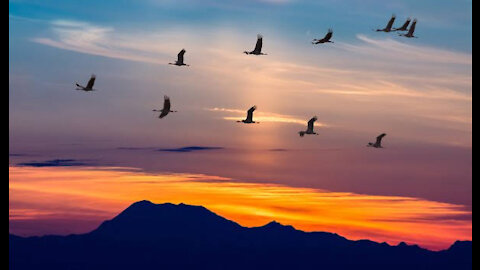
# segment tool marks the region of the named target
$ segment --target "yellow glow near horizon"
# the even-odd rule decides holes
[[[448,248],[455,240],[472,240],[472,222],[470,218],[471,213],[462,206],[407,197],[367,195],[269,184],[237,182],[231,179],[211,175],[167,173],[152,174],[129,168],[87,167],[46,167],[40,168],[10,166],[9,171],[10,219],[19,222],[23,220],[39,220],[57,217],[68,217],[74,222],[87,216],[100,222],[106,219],[110,219],[132,203],[141,200],[149,200],[155,203],[183,203],[203,206],[226,218],[248,227],[263,225],[273,220],[307,231],[325,231],[337,233],[350,239],[370,239],[375,241],[396,244],[401,241],[436,250]],[[10,226],[11,233],[15,233],[17,228]],[[85,228],[81,233],[94,228]]]

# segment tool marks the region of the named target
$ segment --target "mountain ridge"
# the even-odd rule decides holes
[[[100,267],[107,265],[115,269],[130,269],[134,267],[148,268],[162,266],[168,269],[269,269],[316,268],[324,266],[346,269],[353,267],[360,269],[421,269],[427,267],[438,269],[448,269],[454,265],[456,269],[471,269],[471,241],[456,241],[447,249],[440,251],[431,251],[415,245],[408,245],[402,242],[396,246],[367,240],[353,241],[334,233],[322,232],[306,232],[296,229],[290,225],[282,225],[274,220],[260,227],[244,227],[213,212],[202,206],[194,206],[181,203],[177,205],[169,203],[157,204],[144,200],[132,204],[112,219],[105,221],[96,229],[88,233],[64,236],[21,237],[10,234],[10,269],[27,269],[40,266],[50,269],[63,269],[72,265],[78,269],[111,269]]]

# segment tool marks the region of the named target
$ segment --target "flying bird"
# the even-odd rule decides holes
[[[267,55],[261,52],[263,43],[263,36],[259,34],[257,36],[257,40],[256,45],[253,51],[247,52],[249,51],[244,51],[244,53],[248,55],[248,54],[259,55]]]
[[[380,135],[376,137],[376,141],[375,143],[369,142],[367,146],[369,147],[382,148],[383,148],[381,144],[381,141],[384,136],[387,136],[385,135],[387,134],[384,133],[380,134]]]
[[[153,111],[157,112],[161,112],[161,115],[160,113],[159,118],[163,118],[164,117],[171,112],[178,112],[176,111],[172,111],[171,109],[171,105],[169,97],[165,95],[164,98],[164,104],[163,109],[159,110],[154,109]]]
[[[399,28],[395,28],[392,30],[397,31],[405,31],[409,30],[407,28],[409,24],[411,21],[410,17],[409,19],[408,17],[407,19],[403,25]]]
[[[253,121],[253,113],[256,109],[256,106],[254,106],[250,108],[247,112],[247,116],[245,120],[237,121],[238,122],[242,122],[246,124],[255,123],[260,123],[258,122]]]
[[[178,53],[177,57],[177,61],[174,63],[169,63],[170,65],[185,66],[189,66],[189,65],[184,63],[184,55],[186,51],[187,50],[183,49]]]
[[[312,44],[316,44],[327,43],[329,42],[332,43],[334,42],[329,40],[332,38],[333,31],[330,29],[329,29],[327,34],[323,37],[325,38],[319,39],[314,39],[312,42]]]
[[[415,19],[414,19],[407,33],[405,34],[399,34],[400,36],[404,36],[408,38],[417,38],[417,37],[413,35],[413,34],[415,30],[417,20]]]
[[[379,32],[377,31],[390,32],[392,29],[392,27],[396,17],[394,16],[396,15],[392,15],[391,19],[389,21],[384,29],[378,29],[375,31]]]
[[[305,131],[300,131],[298,132],[300,136],[301,137],[302,137],[306,134],[313,134],[318,135],[318,134],[314,132],[314,123],[317,119],[317,117],[315,116],[309,120],[307,126],[307,130]]]
[[[94,84],[96,77],[94,74],[92,74],[90,79],[85,87],[77,83],[76,84],[77,87],[76,90],[90,91],[94,91],[96,89],[93,89]]]

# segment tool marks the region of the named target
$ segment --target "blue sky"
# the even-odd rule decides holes
[[[264,1],[259,0],[239,1],[194,1],[190,0],[172,1],[88,1],[10,1],[9,12],[11,16],[17,16],[46,22],[51,20],[64,19],[94,23],[128,29],[154,29],[176,25],[232,26],[242,31],[276,30],[293,38],[301,38],[308,31],[318,31],[322,33],[324,28],[333,27],[341,40],[350,41],[355,39],[355,34],[377,26],[383,26],[391,14],[396,14],[399,22],[409,16],[419,19],[418,35],[423,37],[419,42],[469,52],[471,51],[471,34],[472,24],[471,1],[394,1],[298,1],[294,0]],[[19,31],[14,31],[13,35],[19,34]]]

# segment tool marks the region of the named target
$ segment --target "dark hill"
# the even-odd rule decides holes
[[[9,254],[10,269],[18,270],[25,269],[276,269],[466,269],[472,269],[472,241],[457,241],[447,250],[436,252],[404,244],[396,246],[364,240],[358,241],[348,240],[336,234],[321,232],[308,233],[274,222],[261,227],[247,228],[217,215],[204,207],[181,204],[156,204],[146,201],[141,201],[133,204],[113,219],[102,223],[95,231],[81,235],[30,237],[26,238],[10,235]]]

